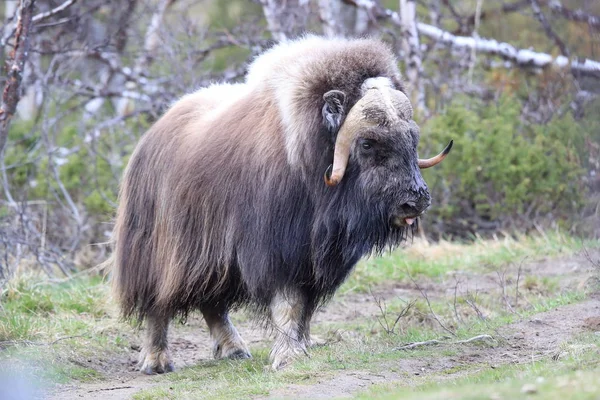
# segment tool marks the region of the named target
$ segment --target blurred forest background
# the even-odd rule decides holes
[[[421,222],[423,236],[458,238],[560,228],[577,235],[600,236],[600,2],[593,0],[381,0],[22,0],[1,2],[2,103],[0,115],[0,283],[20,268],[33,265],[53,276],[98,264],[106,258],[120,175],[139,137],[179,97],[213,81],[242,81],[249,61],[273,43],[310,32],[331,36],[377,36],[390,43],[397,52],[422,131],[420,155],[436,154],[452,138],[456,144],[448,160],[424,175],[432,190],[433,206]]]

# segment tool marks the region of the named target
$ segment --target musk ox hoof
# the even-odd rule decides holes
[[[298,358],[303,355],[308,355],[306,349],[301,347],[292,347],[272,355],[271,358],[272,363],[271,367],[273,371],[277,371],[282,369],[291,364],[293,360]]]
[[[143,374],[150,375],[161,374],[170,372],[174,371],[174,366],[172,361],[168,352],[164,351],[159,353],[151,353],[145,356],[141,365],[140,370]]]
[[[215,359],[248,359],[252,358],[252,357],[248,349],[244,345],[240,346],[225,346],[218,344],[213,347],[213,355]]]

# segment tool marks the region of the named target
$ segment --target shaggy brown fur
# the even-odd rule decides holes
[[[251,67],[246,83],[233,85],[215,85],[183,97],[144,135],[133,154],[123,177],[114,234],[113,283],[124,316],[166,322],[176,316],[199,308],[213,324],[210,329],[235,344],[226,351],[248,353],[228,319],[226,311],[241,304],[263,312],[271,308],[279,319],[288,312],[297,314],[297,330],[307,329],[314,308],[334,292],[361,256],[372,250],[397,243],[405,234],[404,229],[390,226],[391,203],[406,203],[404,192],[417,193],[424,199],[424,185],[413,189],[420,176],[413,179],[419,128],[403,121],[404,136],[370,133],[389,145],[388,154],[400,154],[390,166],[402,179],[395,180],[402,193],[386,183],[389,173],[380,168],[372,172],[367,183],[361,171],[369,165],[351,161],[360,156],[354,150],[346,176],[337,188],[329,188],[323,182],[323,174],[331,162],[336,131],[323,123],[324,94],[331,90],[341,91],[346,95],[345,113],[361,97],[361,85],[367,78],[384,77],[398,90],[403,90],[396,60],[389,48],[377,40],[351,40],[308,37],[295,42],[280,44],[257,59]],[[161,355],[146,358],[149,373],[168,369],[168,362],[155,362]],[[281,299],[290,287],[298,301],[285,308]],[[166,338],[149,339],[149,343],[160,342],[151,352],[167,352]],[[151,322],[150,331],[160,331],[164,324]],[[309,334],[300,332],[301,341]]]

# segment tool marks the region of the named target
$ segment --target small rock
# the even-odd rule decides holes
[[[533,384],[525,384],[521,389],[521,393],[526,394],[534,394],[538,392],[537,387]]]

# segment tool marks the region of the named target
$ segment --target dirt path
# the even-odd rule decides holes
[[[500,332],[508,339],[502,344],[494,348],[466,345],[458,346],[458,354],[451,357],[411,358],[400,359],[388,365],[388,371],[374,373],[366,371],[353,371],[341,373],[333,378],[310,385],[291,385],[283,389],[275,391],[267,398],[272,399],[288,398],[293,399],[339,398],[350,397],[360,390],[377,383],[400,381],[405,385],[413,385],[433,376],[440,381],[461,374],[461,367],[476,364],[483,368],[494,368],[503,364],[529,362],[533,359],[549,356],[560,357],[562,344],[578,333],[598,330],[600,321],[600,299],[594,298],[583,302],[562,307],[551,311],[537,314],[523,321],[503,327]],[[440,345],[440,350],[449,345]],[[455,350],[457,345],[451,345]],[[390,372],[394,370],[402,372]],[[453,370],[458,371],[449,374]]]
[[[499,365],[529,361],[533,358],[553,356],[560,357],[561,344],[579,333],[587,331],[600,331],[600,297],[592,297],[582,302],[561,307],[551,311],[540,313],[504,327],[494,334],[499,338],[493,347],[468,344],[451,347],[457,350],[457,354],[452,356],[416,358],[405,357],[392,361],[377,373],[356,370],[344,372],[310,385],[293,384],[272,392],[268,398],[321,398],[348,397],[375,383],[400,381],[408,385],[416,384],[434,376],[436,380],[447,379],[461,373],[462,367],[476,365],[480,368],[492,368]],[[500,271],[479,274],[456,271],[439,282],[432,282],[425,279],[419,281],[420,289],[426,291],[430,298],[451,299],[457,289],[456,282],[461,282],[457,292],[475,292],[484,293],[502,291],[504,285],[514,284],[515,276],[519,276],[560,277],[560,289],[584,289],[595,272],[589,262],[582,255],[509,266]],[[137,392],[162,383],[154,377],[143,376],[134,369],[139,349],[133,347],[128,354],[123,354],[115,359],[103,360],[103,374],[108,378],[100,382],[63,385],[55,389],[48,399],[127,399]],[[327,307],[317,313],[313,324],[372,320],[380,311],[374,298],[390,301],[399,297],[406,299],[419,298],[423,294],[412,284],[403,283],[374,288],[371,294],[352,294],[337,298]],[[209,336],[203,321],[198,317],[191,317],[185,326],[175,326],[171,335],[171,344],[175,365],[179,369],[194,365],[209,358],[211,351]],[[270,341],[256,325],[238,316],[237,327],[251,348],[259,345],[266,347]]]

